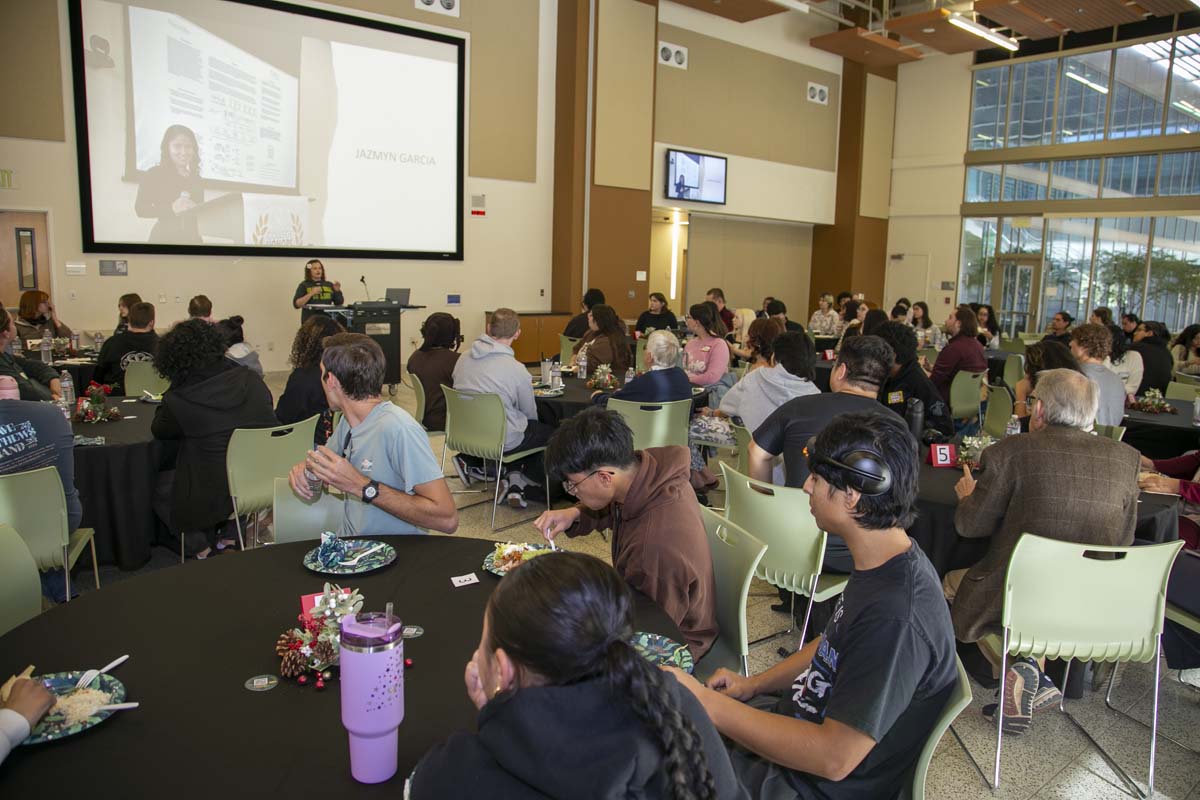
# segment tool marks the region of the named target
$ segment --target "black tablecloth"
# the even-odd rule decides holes
[[[587,387],[585,379],[563,377],[564,393],[557,397],[543,398],[534,396],[540,422],[556,426],[564,420],[574,416],[592,405],[591,395],[595,390]],[[693,410],[708,405],[708,391],[694,395],[693,402]]]
[[[814,375],[814,382],[821,392],[830,392],[830,377],[835,361],[818,360],[815,364]]]
[[[60,372],[64,370],[71,376],[77,396],[83,396],[84,390],[93,379],[96,366],[94,361],[80,363],[55,363],[54,368]]]
[[[817,353],[819,354],[826,350],[833,350],[837,345],[838,337],[814,336],[814,346]]]
[[[954,515],[958,502],[953,488],[962,474],[960,469],[937,468],[922,463],[917,502],[919,517],[908,532],[928,555],[940,576],[951,570],[970,567],[984,556],[987,550],[989,539],[969,539],[958,536],[954,526]],[[1170,541],[1178,538],[1178,497],[1141,493],[1134,538],[1156,542]]]
[[[1003,385],[1004,367],[1010,353],[1005,351],[988,349],[985,353],[988,365],[988,383],[992,385]]]
[[[296,623],[300,595],[320,591],[326,577],[306,570],[300,561],[313,542],[274,546],[169,568],[121,582],[53,609],[0,638],[0,675],[6,677],[33,663],[39,673],[101,666],[122,653],[132,657],[114,671],[140,709],[119,713],[90,731],[54,743],[16,748],[0,770],[0,792],[6,799],[43,797],[68,774],[89,776],[104,797],[277,797],[400,797],[403,783],[422,754],[458,729],[474,729],[476,714],[463,685],[463,668],[479,642],[485,603],[499,580],[479,567],[492,542],[429,535],[387,537],[399,552],[393,565],[363,577],[340,581],[363,592],[366,610],[380,610],[390,600],[405,623],[424,627],[424,636],[405,641],[405,654],[415,662],[405,677],[405,720],[400,727],[399,770],[390,782],[373,786],[357,784],[350,776],[347,735],[340,721],[340,686],[336,679],[321,691],[289,681],[260,694],[244,689],[245,680],[260,674],[279,674],[274,645],[279,634]],[[637,627],[681,640],[677,628],[645,596],[637,596]],[[449,578],[475,571],[481,583],[454,589]]]
[[[1123,441],[1139,450],[1142,454],[1155,459],[1172,458],[1199,447],[1197,433],[1199,429],[1192,425],[1192,402],[1168,399],[1168,403],[1176,409],[1177,413],[1150,414],[1128,409],[1122,424],[1127,428]]]
[[[153,499],[159,470],[173,462],[173,449],[165,449],[150,433],[156,405],[140,402],[123,402],[124,398],[110,398],[110,404],[119,408],[124,418],[118,421],[101,423],[73,423],[74,434],[90,437],[106,437],[104,446],[75,446],[75,482],[84,509],[81,526],[94,528],[97,556],[102,563],[115,564],[125,570],[137,569],[147,562],[160,525],[153,511]]]

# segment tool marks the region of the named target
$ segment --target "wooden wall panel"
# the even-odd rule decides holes
[[[4,46],[0,48],[0,96],[4,97],[5,111],[0,116],[0,137],[65,141],[61,63],[60,59],[58,5],[52,0],[27,1],[7,0],[0,2],[0,30],[5,31]]]
[[[655,6],[633,0],[602,0],[597,7],[595,95],[594,184],[643,190],[650,188],[651,170],[650,156],[654,133],[654,54],[657,10]]]
[[[646,307],[648,291],[646,282],[635,282],[637,270],[649,270],[651,210],[651,194],[645,191],[593,185],[591,194],[588,260],[588,286],[603,290],[609,303],[622,318],[636,318]]]

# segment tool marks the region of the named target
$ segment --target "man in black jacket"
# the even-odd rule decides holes
[[[948,437],[954,433],[948,405],[918,363],[916,335],[912,327],[902,322],[888,321],[875,330],[875,334],[891,346],[895,354],[895,361],[879,393],[879,401],[904,418],[909,400],[915,398],[923,402],[925,428],[931,428]]]
[[[32,401],[57,400],[61,397],[60,379],[53,367],[38,360],[10,355],[8,349],[17,335],[14,319],[4,308],[0,306],[0,375],[13,377],[17,382],[20,399]]]
[[[1165,393],[1167,387],[1173,378],[1174,362],[1168,347],[1169,333],[1163,323],[1155,321],[1141,321],[1133,333],[1134,343],[1129,348],[1143,356],[1143,376],[1137,392],[1138,397],[1144,395],[1147,390],[1153,388]]]
[[[158,345],[158,337],[154,330],[155,320],[155,305],[145,302],[138,302],[130,308],[128,318],[128,329],[106,340],[101,349],[93,379],[96,383],[112,385],[115,395],[124,395],[124,374],[129,365],[135,362],[152,362]]]
[[[589,331],[588,320],[588,315],[592,307],[606,302],[604,293],[600,290],[595,288],[589,288],[585,293],[582,300],[582,312],[571,319],[564,330],[563,335],[576,339],[582,338]]]

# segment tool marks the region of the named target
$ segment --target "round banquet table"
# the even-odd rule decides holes
[[[557,427],[562,421],[578,414],[593,404],[591,397],[594,390],[587,387],[584,379],[563,376],[564,393],[556,397],[535,397],[539,421]],[[707,404],[708,391],[706,390],[693,396],[693,410]]]
[[[961,469],[937,468],[922,462],[919,480],[917,507],[920,515],[908,531],[929,557],[940,576],[951,570],[971,567],[986,554],[989,539],[964,539],[957,534],[954,524],[954,516],[957,506],[954,486],[962,475]],[[1158,543],[1178,539],[1178,497],[1141,492],[1139,499],[1134,538]]]
[[[103,563],[114,564],[125,570],[138,569],[150,559],[150,551],[161,526],[152,508],[159,469],[170,467],[174,460],[174,443],[161,443],[153,438],[151,426],[157,406],[139,401],[125,402],[131,398],[109,397],[109,404],[119,408],[123,416],[122,420],[100,423],[71,423],[75,436],[105,437],[104,445],[78,445],[74,448],[75,484],[79,492],[83,510],[81,526],[94,528],[98,559]]]
[[[54,368],[60,372],[66,370],[71,377],[77,396],[82,396],[83,390],[92,381],[97,364],[94,359],[71,359],[73,360],[60,361],[53,364]]]
[[[117,583],[50,610],[0,638],[0,675],[7,677],[33,663],[37,674],[99,666],[126,652],[132,657],[113,671],[141,708],[117,713],[91,730],[56,742],[15,748],[0,771],[0,795],[14,798],[43,796],[65,773],[88,776],[104,797],[401,797],[403,784],[423,753],[458,729],[475,729],[476,712],[463,686],[463,669],[479,642],[485,603],[500,579],[480,569],[492,542],[429,535],[384,537],[399,551],[394,564],[361,577],[341,577],[340,584],[361,590],[367,610],[381,610],[390,600],[405,623],[424,627],[424,636],[404,641],[405,655],[415,662],[405,676],[405,719],[399,730],[399,769],[390,781],[372,786],[355,783],[350,774],[347,735],[340,720],[340,686],[336,678],[323,690],[286,681],[267,692],[245,690],[247,678],[280,672],[273,645],[280,634],[295,624],[302,595],[320,591],[327,577],[306,570],[300,560],[316,541],[272,546],[165,569]],[[635,592],[637,628],[682,640],[679,632],[662,610]],[[449,578],[475,572],[480,583],[454,589]]]
[[[1197,427],[1192,424],[1192,402],[1168,399],[1168,403],[1175,408],[1177,413],[1150,414],[1128,408],[1122,424],[1126,429],[1123,442],[1136,448],[1145,456],[1156,459],[1173,458],[1198,447]]]

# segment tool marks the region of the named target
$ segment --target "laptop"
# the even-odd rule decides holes
[[[386,300],[394,304],[405,306],[409,305],[410,299],[410,294],[411,290],[408,288],[388,288],[385,292],[385,296]]]

